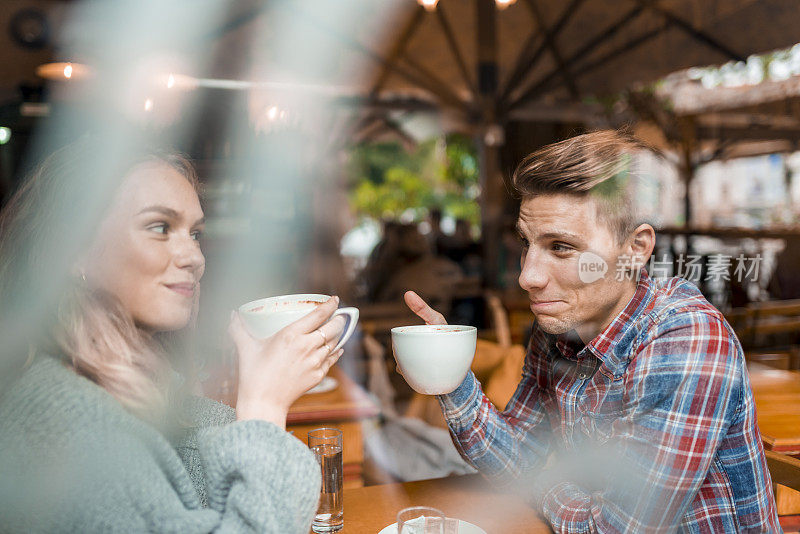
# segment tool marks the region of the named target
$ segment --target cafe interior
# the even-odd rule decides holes
[[[515,228],[520,204],[507,187],[509,175],[526,155],[550,143],[599,129],[622,129],[654,149],[637,155],[633,164],[647,184],[635,192],[657,234],[647,269],[652,277],[686,277],[724,315],[743,347],[781,526],[787,532],[800,531],[800,158],[800,6],[792,0],[572,0],[561,2],[534,0],[308,0],[172,1],[5,0],[0,7],[0,202],[6,203],[22,181],[48,154],[90,133],[171,147],[187,155],[198,172],[206,221],[201,244],[206,266],[193,335],[199,393],[235,408],[239,375],[233,345],[226,331],[231,310],[258,299],[289,294],[338,295],[342,306],[359,309],[342,356],[320,383],[291,404],[285,428],[303,442],[310,431],[327,426],[342,431],[344,533],[381,532],[404,507],[429,505],[489,533],[551,532],[549,525],[525,501],[496,492],[457,451],[436,397],[415,391],[398,371],[391,338],[394,327],[424,324],[403,301],[404,292],[413,289],[452,324],[476,327],[477,337],[471,369],[490,402],[502,411],[518,385],[535,316],[519,283],[521,246]]]

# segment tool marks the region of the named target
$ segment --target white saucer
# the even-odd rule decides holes
[[[320,383],[315,386],[307,391],[306,394],[311,394],[328,392],[333,390],[338,387],[338,380],[332,377],[325,376]]]
[[[477,526],[471,523],[459,519],[458,534],[487,534],[484,530]],[[378,534],[397,534],[397,523],[394,523],[383,528]]]

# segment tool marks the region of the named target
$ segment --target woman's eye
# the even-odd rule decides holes
[[[158,223],[152,225],[148,227],[148,230],[151,231],[161,234],[167,234],[167,233],[169,229],[168,225],[165,223]]]

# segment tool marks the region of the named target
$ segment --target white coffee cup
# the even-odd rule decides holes
[[[316,309],[318,305],[327,301],[331,296],[317,294],[294,294],[258,299],[239,306],[238,312],[250,334],[256,338],[262,339],[272,336],[280,330]],[[346,307],[335,310],[332,317],[342,315],[347,317],[347,324],[338,342],[331,352],[338,351],[351,336],[355,329],[359,315],[359,309],[352,307]]]
[[[410,386],[416,391],[423,394],[443,394],[452,392],[460,385],[470,368],[476,349],[477,330],[474,326],[451,325],[418,325],[396,327],[391,330],[392,343],[395,359],[402,374]]]

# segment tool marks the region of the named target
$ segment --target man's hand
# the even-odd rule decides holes
[[[428,325],[446,325],[447,322],[442,314],[433,309],[418,295],[412,291],[407,291],[404,295],[405,304]]]

